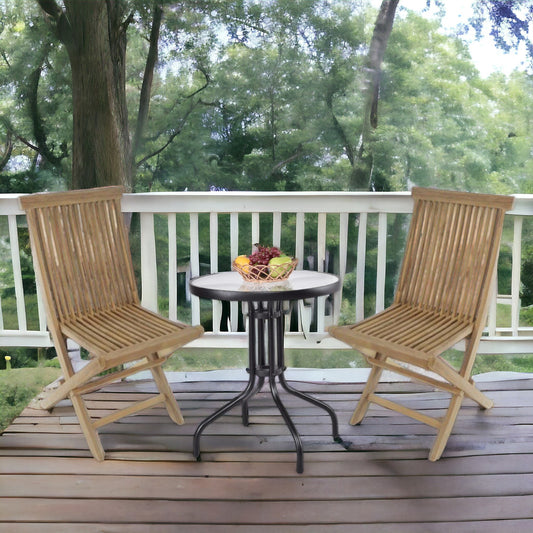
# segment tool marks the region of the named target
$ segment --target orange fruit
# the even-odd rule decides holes
[[[237,257],[236,257],[234,262],[236,266],[240,267],[243,271],[247,272],[248,270],[247,265],[251,264],[250,263],[249,257],[245,255],[241,255]]]

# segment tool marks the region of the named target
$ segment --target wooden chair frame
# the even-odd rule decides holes
[[[394,410],[436,428],[438,432],[429,456],[432,461],[438,460],[443,452],[465,395],[486,409],[492,407],[493,401],[477,389],[471,377],[474,361],[486,320],[490,293],[493,285],[505,212],[512,207],[513,197],[413,188],[414,208],[397,289],[392,305],[381,313],[353,325],[330,327],[330,334],[363,353],[371,367],[370,375],[350,422],[353,426],[362,422],[370,402]],[[383,370],[390,370],[452,394],[445,416],[441,418],[433,418],[375,394]],[[466,347],[461,368],[457,370],[440,355],[464,338]]]
[[[105,453],[97,429],[139,411],[162,403],[176,424],[183,424],[184,420],[161,366],[176,349],[201,336],[204,328],[168,320],[142,307],[139,300],[126,230],[120,204],[123,187],[104,187],[95,189],[54,193],[42,193],[21,197],[21,206],[26,212],[38,288],[45,305],[47,321],[63,374],[62,384],[41,401],[42,408],[50,409],[65,397],[70,398],[92,455],[99,461],[105,460]],[[143,370],[150,370],[160,394],[98,419],[92,420],[82,396],[107,384]],[[75,371],[68,354],[66,342],[69,338],[88,351],[90,357],[86,365]]]

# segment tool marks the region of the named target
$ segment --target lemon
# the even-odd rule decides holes
[[[242,269],[244,272],[248,272],[248,267],[246,266],[250,264],[250,262],[249,257],[245,255],[241,255],[237,257],[236,257],[234,261],[235,265]]]

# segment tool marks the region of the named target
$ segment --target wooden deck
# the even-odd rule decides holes
[[[174,425],[163,411],[157,408],[128,418],[101,429],[109,459],[100,464],[91,458],[68,400],[63,402],[50,413],[28,407],[0,437],[0,533],[82,533],[95,532],[118,533],[230,533],[258,532],[396,533],[533,532],[533,377],[482,383],[481,387],[495,402],[495,407],[485,413],[466,400],[442,459],[434,464],[426,460],[434,430],[397,414],[374,406],[361,426],[347,425],[363,384],[293,383],[327,401],[337,412],[346,448],[331,441],[329,417],[323,411],[290,396],[285,402],[303,437],[305,452],[305,473],[297,475],[293,441],[267,392],[260,393],[251,404],[251,426],[243,427],[235,410],[210,426],[202,438],[202,463],[192,460],[192,434],[201,420],[243,388],[243,382],[204,382],[172,384],[186,419],[185,426]],[[154,390],[150,382],[116,383],[91,396],[92,416],[100,416]],[[407,404],[437,415],[444,405],[443,395],[414,383],[385,383],[379,388],[395,397],[405,392]]]

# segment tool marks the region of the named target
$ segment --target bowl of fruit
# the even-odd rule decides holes
[[[239,255],[233,262],[233,270],[238,271],[245,281],[256,282],[277,282],[286,280],[297,266],[298,260],[281,252],[278,247],[269,247],[255,244],[251,255]]]

